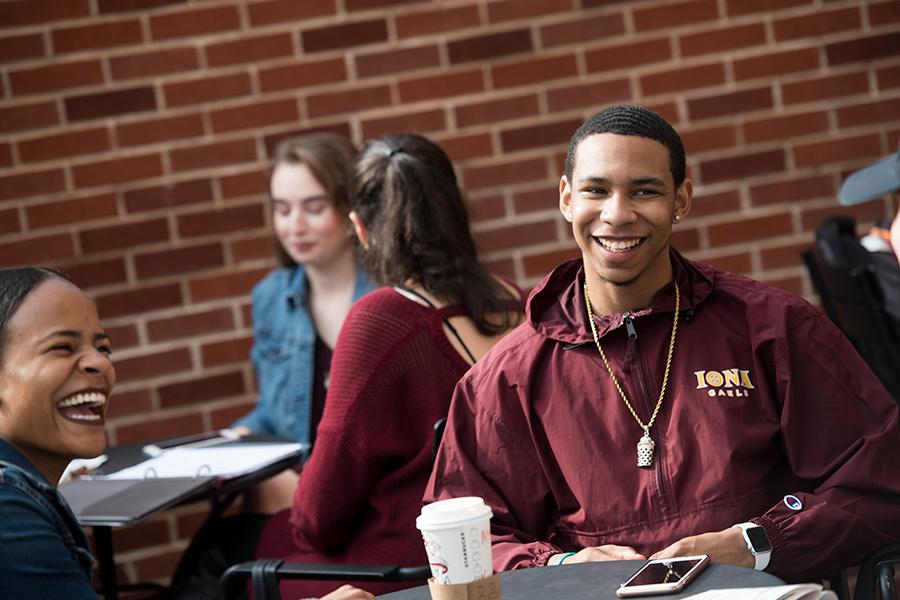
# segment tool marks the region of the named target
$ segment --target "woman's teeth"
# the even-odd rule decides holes
[[[61,408],[65,408],[77,406],[85,404],[91,407],[100,406],[104,405],[106,401],[106,396],[101,393],[81,393],[69,397],[59,402],[58,405]]]
[[[638,238],[630,240],[607,240],[600,238],[596,238],[597,240],[605,249],[616,252],[620,252],[628,250],[638,245],[642,240]]]

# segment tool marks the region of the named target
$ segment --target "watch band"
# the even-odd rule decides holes
[[[754,529],[760,529],[765,537],[764,529],[755,523],[749,522],[737,524],[733,526],[741,530],[746,546],[754,557],[755,561],[754,569],[760,571],[765,570],[770,561],[772,550],[771,542],[767,548],[757,548],[754,544],[749,535],[747,530]]]

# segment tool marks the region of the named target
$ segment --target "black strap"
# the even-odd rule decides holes
[[[278,584],[278,578],[277,571],[283,562],[281,559],[265,559],[253,563],[251,570],[251,576],[254,598],[258,600],[281,600]]]
[[[478,361],[476,359],[465,343],[455,327],[451,323],[448,318],[444,318],[443,322],[447,327],[451,333],[457,340],[473,364]],[[400,287],[398,286],[396,289],[414,296],[420,299],[431,308],[437,309],[437,307],[427,298],[421,294],[411,289]]]

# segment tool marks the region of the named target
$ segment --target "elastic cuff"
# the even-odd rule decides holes
[[[542,567],[547,566],[549,558],[555,554],[556,554],[562,551],[557,548],[550,548],[541,550],[536,554],[532,557],[531,566],[536,567]]]

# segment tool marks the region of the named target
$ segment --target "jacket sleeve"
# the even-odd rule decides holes
[[[801,500],[802,508],[794,510],[781,500],[764,514],[752,520],[764,528],[773,544],[773,551],[768,571],[790,580],[809,579],[859,562],[867,555],[882,546],[900,540],[900,424],[898,420],[898,407],[847,339],[823,314],[814,312],[797,318],[799,322],[775,349],[775,388],[782,403],[780,419],[784,451],[792,472],[803,485],[797,489],[786,491]]]
[[[479,376],[481,370],[476,366],[458,384],[454,393],[446,428],[424,499],[425,503],[461,496],[480,496],[492,509],[492,556],[495,571],[546,565],[548,557],[563,550],[548,541],[552,509],[551,495],[533,448],[525,419],[521,412],[515,387],[504,383],[499,376]],[[512,410],[497,410],[506,405]]]
[[[259,341],[257,331],[259,324],[266,320],[265,312],[261,308],[262,296],[268,293],[268,283],[265,281],[255,287],[253,291],[252,316],[254,335],[254,344],[251,350],[251,357],[254,367],[254,371],[260,386],[267,385],[260,376],[263,371],[259,362],[263,359],[259,350]],[[257,399],[257,403],[249,413],[233,423],[231,427],[246,426],[255,434],[275,434],[274,429],[271,425],[270,414],[271,410],[265,399],[266,394],[260,393]]]

